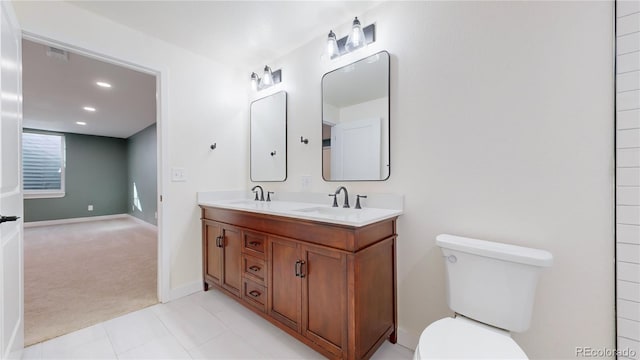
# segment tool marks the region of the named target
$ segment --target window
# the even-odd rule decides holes
[[[23,132],[22,138],[23,164],[23,189],[25,198],[39,198],[62,197],[65,195],[65,146],[64,135],[41,133]]]

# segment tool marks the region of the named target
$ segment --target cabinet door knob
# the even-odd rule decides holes
[[[261,245],[261,243],[256,241],[252,241],[248,243],[250,244],[249,245],[256,247]]]
[[[222,248],[223,246],[223,236],[220,236],[216,237],[216,246]]]
[[[249,267],[250,270],[256,272],[260,271],[260,267],[256,266],[257,265],[253,265]]]
[[[253,290],[249,292],[249,296],[250,295],[254,297],[258,297],[262,294],[260,292],[256,290]]]

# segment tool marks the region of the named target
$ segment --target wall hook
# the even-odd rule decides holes
[[[210,148],[211,150],[215,150],[217,146],[217,143],[214,143],[210,145]]]
[[[270,153],[271,156],[275,156],[276,155],[276,151],[275,150]]]
[[[303,138],[303,136],[301,136],[300,139],[301,143],[308,144],[309,140],[307,138]]]

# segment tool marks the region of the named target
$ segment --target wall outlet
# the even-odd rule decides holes
[[[157,210],[154,214],[155,219],[157,219],[158,218],[158,214]]]
[[[312,180],[311,176],[309,175],[303,175],[300,177],[300,181],[301,189],[304,191],[309,190],[311,186]]]
[[[94,209],[93,205],[88,205],[88,211],[93,211]]]
[[[186,181],[186,172],[184,168],[180,168],[174,167],[171,171],[171,180],[174,182],[182,182]]]

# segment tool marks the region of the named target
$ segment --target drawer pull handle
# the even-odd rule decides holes
[[[260,246],[261,244],[262,243],[255,241],[251,241],[253,242],[249,242],[250,245],[254,247]]]
[[[253,290],[249,292],[249,296],[250,295],[257,298],[258,297],[262,294],[260,292],[256,290]]]
[[[305,263],[305,261],[304,260],[300,260],[299,271],[299,277],[301,278],[303,278],[307,275],[303,272],[303,268],[302,268]]]
[[[250,270],[256,272],[260,271],[260,267],[256,266],[257,265],[253,265],[249,267]]]
[[[295,263],[294,268],[295,275],[296,277],[300,277],[300,265],[301,261],[299,260],[298,259]]]
[[[222,236],[218,236],[217,238],[216,236],[216,246],[222,248],[223,246],[223,238]]]

